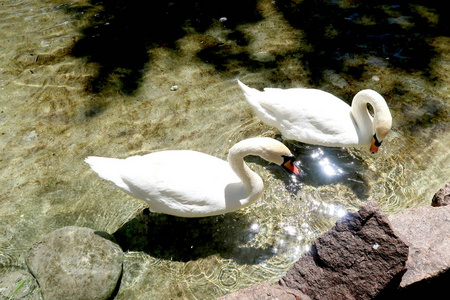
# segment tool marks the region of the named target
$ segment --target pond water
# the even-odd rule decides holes
[[[442,1],[268,1],[155,1],[39,0],[29,1],[5,0],[0,5],[0,144],[2,153],[0,159],[0,276],[15,267],[25,267],[25,252],[44,234],[68,225],[84,226],[114,234],[126,254],[123,277],[115,299],[212,299],[250,285],[267,281],[276,282],[320,234],[328,230],[341,215],[374,198],[388,215],[405,209],[430,204],[433,194],[450,179],[449,83],[450,57],[449,17]],[[150,213],[143,202],[127,195],[95,174],[83,160],[90,155],[124,158],[128,156],[170,149],[188,149],[200,151],[225,159],[229,148],[238,141],[257,136],[281,137],[277,130],[261,123],[246,102],[236,82],[238,78],[250,87],[312,87],[330,92],[350,103],[354,94],[363,88],[373,88],[386,98],[393,117],[393,129],[375,156],[368,149],[319,147],[284,140],[300,162],[301,175],[293,178],[279,168],[255,157],[247,157],[247,162],[264,179],[265,189],[262,199],[245,209],[221,216],[197,219],[187,219]]]

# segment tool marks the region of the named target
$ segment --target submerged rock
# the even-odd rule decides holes
[[[432,200],[432,206],[442,206],[449,205],[450,203],[450,182],[449,182],[437,192],[434,196]]]
[[[398,238],[391,227],[388,219],[383,213],[375,201],[370,201],[361,207],[358,212],[350,213],[338,220],[334,227],[317,239],[313,244],[310,251],[302,256],[279,282],[280,285],[293,289],[299,290],[314,299],[372,299],[382,291],[397,276],[402,274],[408,254],[408,246]]]
[[[118,245],[103,237],[107,234],[87,228],[71,226],[59,229],[46,235],[29,250],[26,257],[28,267],[38,282],[40,286],[44,299],[108,299],[115,289],[122,271],[123,255],[122,249]]]
[[[25,270],[19,269],[15,269],[17,270],[12,270],[6,274],[1,276],[0,281],[0,299],[8,299],[37,300],[41,300],[42,297],[39,291],[39,287],[35,279],[32,274]]]

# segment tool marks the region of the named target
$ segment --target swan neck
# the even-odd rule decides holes
[[[369,97],[366,93],[359,92],[355,96],[352,102],[351,110],[351,114],[357,126],[359,132],[362,137],[370,136],[374,133],[373,123],[378,116],[379,106],[377,102],[371,97]],[[374,111],[374,118],[370,115],[366,105],[369,104],[373,107]]]
[[[232,147],[229,152],[228,157],[228,161],[232,169],[241,180],[243,184],[249,195],[249,199],[261,193],[263,188],[263,183],[261,177],[249,168],[245,162],[243,157],[250,155],[259,155],[255,150],[250,147],[247,147],[247,145],[242,145],[242,142]]]
[[[392,124],[392,117],[388,105],[382,96],[373,90],[363,90],[355,95],[352,105],[352,109],[351,111],[358,128],[363,135],[371,135],[375,133],[381,141],[387,135],[391,128]],[[374,114],[374,118],[371,117],[367,109],[367,103],[373,106]]]
[[[376,92],[372,90],[362,90],[356,94],[353,100],[352,105],[352,112],[355,117],[358,116],[364,119],[370,119],[372,122],[372,118],[369,113],[367,109],[367,104],[371,105],[374,111],[373,122],[379,119],[386,118],[390,116],[389,109],[384,99],[381,95]]]

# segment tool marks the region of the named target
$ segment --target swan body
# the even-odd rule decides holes
[[[257,155],[268,161],[281,165],[289,171],[298,174],[298,170],[294,164],[294,158],[288,148],[280,142],[270,138],[252,138],[237,143],[230,149],[227,162],[216,157],[199,152],[187,150],[173,150],[157,152],[141,156],[132,156],[125,159],[120,159],[90,156],[84,159],[101,178],[111,181],[124,191],[129,194],[147,202],[151,211],[184,217],[202,217],[222,214],[240,209],[249,205],[259,198],[263,190],[263,180],[245,164],[243,158],[248,155]]]
[[[265,123],[278,129],[285,138],[311,144],[334,147],[369,146],[372,153],[376,153],[381,143],[391,129],[392,119],[389,109],[383,97],[378,93],[369,89],[358,92],[353,99],[351,106],[335,96],[327,92],[315,89],[299,88],[288,89],[266,88],[262,92],[247,86],[238,80],[240,86],[248,103],[252,106],[258,117]],[[373,119],[367,109],[367,104],[373,105],[374,113]]]

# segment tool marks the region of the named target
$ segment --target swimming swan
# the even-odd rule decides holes
[[[216,157],[199,152],[186,150],[172,150],[156,152],[141,156],[132,156],[125,159],[120,159],[90,156],[84,159],[101,178],[111,181],[127,193],[147,202],[151,211],[182,217],[203,217],[217,215],[234,211],[252,204],[259,198],[263,190],[263,180],[247,166],[243,159],[246,155],[257,155],[268,161],[280,165],[290,172],[298,174],[298,170],[294,163],[295,159],[287,147],[278,141],[267,137],[258,137],[244,140],[234,145],[229,151],[227,162]]]
[[[358,92],[353,99],[351,107],[343,101],[331,94],[317,89],[295,88],[289,89],[267,88],[262,92],[247,86],[238,80],[238,83],[243,91],[247,101],[253,108],[260,119],[265,123],[278,129],[285,138],[311,144],[326,146],[370,146],[371,153],[376,153],[383,140],[391,129],[392,119],[389,109],[383,97],[378,93],[369,89]],[[374,118],[370,115],[367,109],[367,102],[374,108]]]

